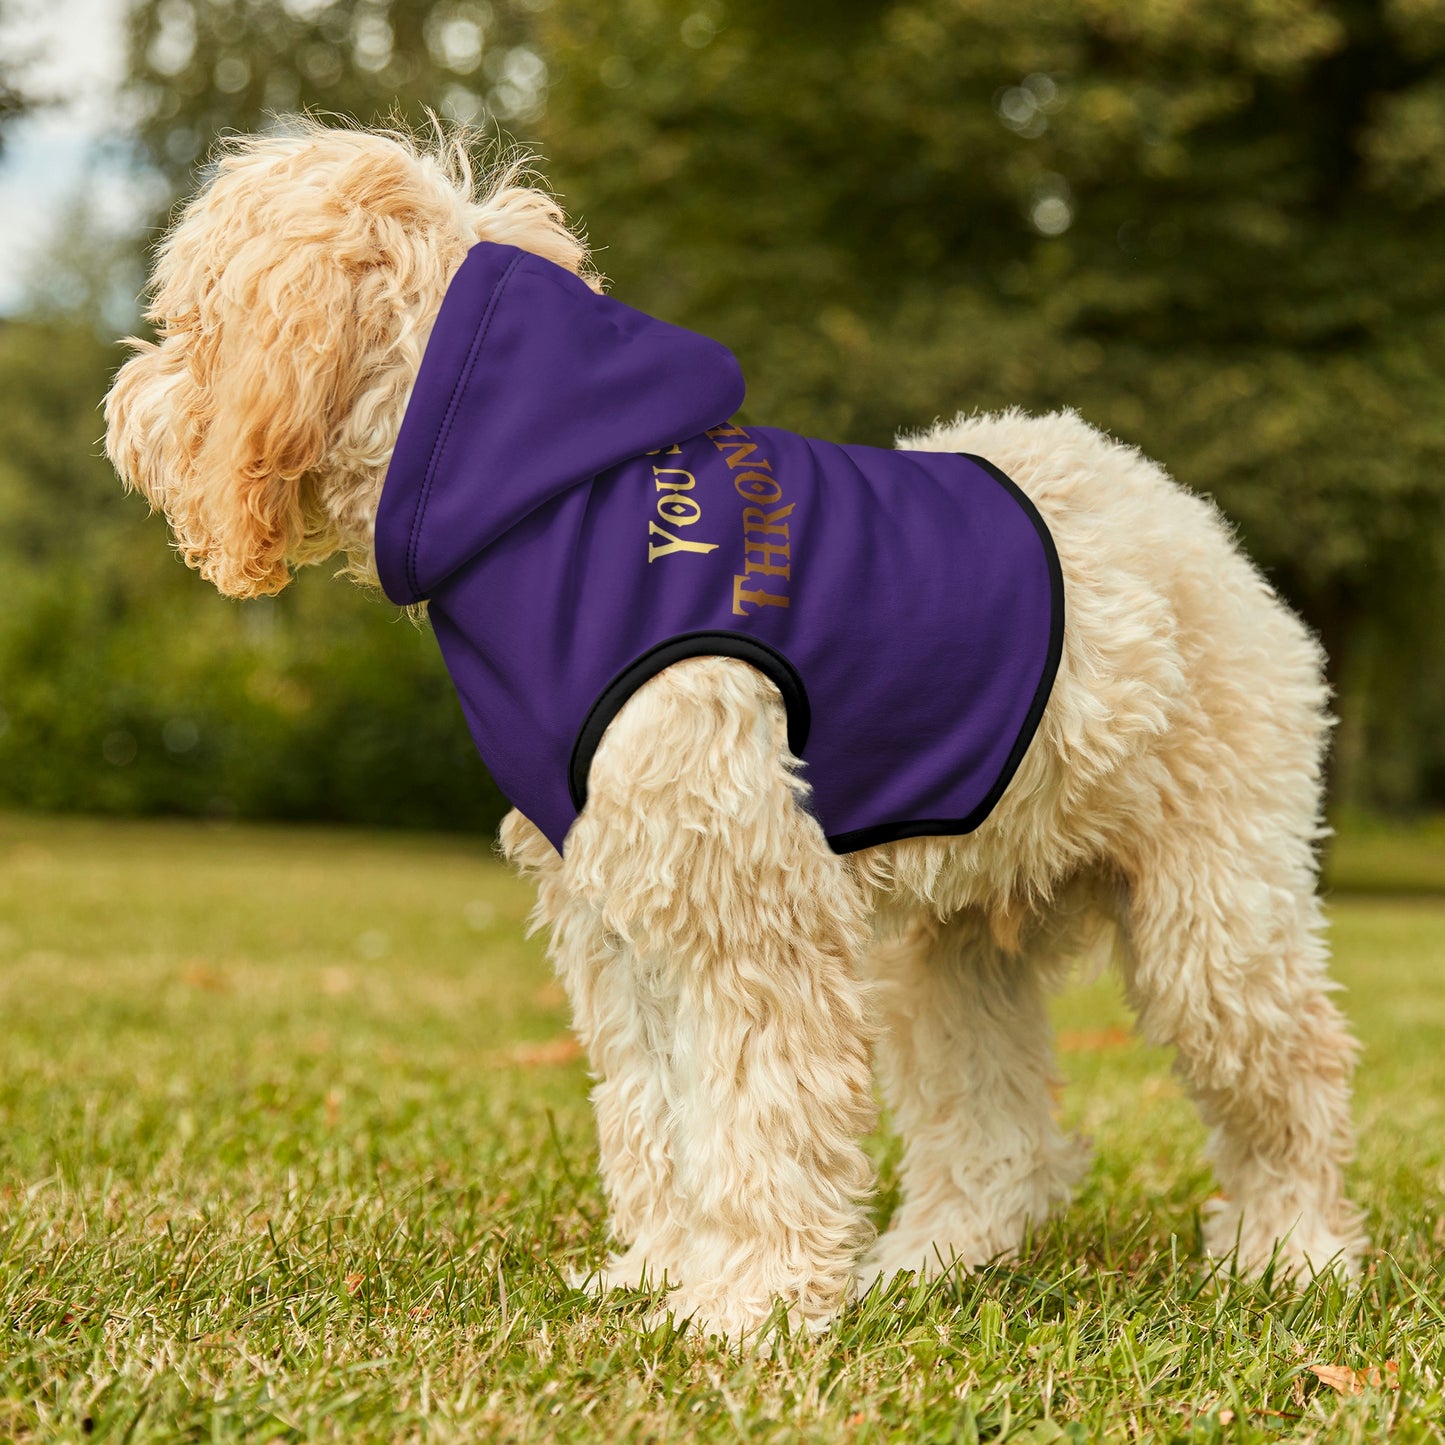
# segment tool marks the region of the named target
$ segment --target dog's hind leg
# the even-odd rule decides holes
[[[1278,1249],[1278,1268],[1287,1273],[1354,1270],[1363,1241],[1356,1212],[1344,1196],[1343,1169],[1353,1149],[1348,1087],[1356,1047],[1331,999],[1320,914],[1306,842],[1283,840],[1268,848],[1243,828],[1235,836],[1211,840],[1201,832],[1158,840],[1132,881],[1126,982],[1147,1039],[1176,1049],[1178,1069],[1212,1130],[1211,1157],[1226,1197],[1206,1221],[1205,1245],[1213,1255],[1236,1253],[1239,1269],[1260,1273]]]
[[[885,1097],[904,1143],[901,1207],[862,1268],[861,1286],[906,1270],[932,1275],[958,1264],[970,1269],[1015,1252],[1030,1220],[1039,1221],[1068,1199],[1088,1160],[1085,1146],[1061,1133],[1052,1115],[1052,1036],[1046,1010],[1046,988],[1061,967],[1040,948],[1005,951],[993,938],[983,914],[964,913],[943,926],[932,920],[915,922],[901,938],[879,944],[872,956],[884,1024],[877,1051]]]
[[[679,1225],[667,1311],[702,1331],[737,1340],[757,1333],[781,1300],[796,1327],[822,1328],[851,1293],[854,1264],[870,1233],[864,1205],[873,1177],[861,1141],[874,1119],[864,988],[854,969],[866,936],[862,890],[797,800],[800,787],[786,750],[784,718],[775,689],[746,664],[719,658],[677,663],[639,690],[610,725],[592,765],[587,806],[567,839],[567,871],[579,895],[593,900],[604,927],[649,964],[637,978],[657,1027],[656,1042],[666,1095],[666,1152]]]

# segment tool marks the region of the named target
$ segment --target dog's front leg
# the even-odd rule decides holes
[[[870,1235],[864,1207],[872,1172],[859,1142],[874,1120],[863,990],[854,967],[865,938],[863,901],[853,876],[797,801],[801,788],[786,750],[781,706],[771,685],[745,664],[709,658],[678,664],[640,690],[609,728],[592,766],[587,807],[567,839],[565,868],[574,892],[595,907],[605,929],[633,957],[637,990],[633,1010],[606,1026],[628,1032],[648,1018],[667,1104],[666,1133],[677,1255],[667,1261],[672,1317],[735,1341],[756,1333],[781,1299],[795,1325],[822,1328],[847,1297],[856,1256]]]
[[[549,933],[549,956],[570,1002],[573,1024],[596,1081],[591,1096],[597,1118],[600,1174],[609,1209],[608,1233],[619,1249],[599,1268],[578,1273],[578,1282],[598,1294],[615,1287],[638,1287],[676,1281],[684,1228],[673,1182],[667,1123],[669,1107],[666,1079],[674,1001],[658,994],[645,960],[604,927],[596,900],[570,885],[570,870],[540,831],[519,812],[511,812],[502,824],[501,839],[504,856],[537,884],[538,899],[532,922]]]

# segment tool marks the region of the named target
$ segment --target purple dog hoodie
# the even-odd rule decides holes
[[[607,724],[641,683],[678,660],[699,655],[742,658],[777,684],[787,711],[789,746],[804,762],[813,812],[838,853],[910,836],[968,833],[985,819],[1009,783],[1035,732],[1058,666],[1063,634],[1063,587],[1052,539],[1032,503],[992,464],[974,456],[841,445],[732,421],[745,396],[739,364],[724,346],[596,294],[566,270],[514,247],[482,242],[471,251],[450,286],[430,338],[384,485],[374,538],[380,579],[389,599],[404,606],[424,599],[478,750],[501,790],[559,849],[587,796],[589,765]]]

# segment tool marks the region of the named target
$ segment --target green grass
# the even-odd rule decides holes
[[[1067,1121],[1094,1136],[1099,1158],[1074,1207],[1033,1239],[1019,1266],[867,1300],[819,1342],[785,1342],[765,1360],[642,1327],[642,1296],[595,1302],[567,1285],[567,1270],[601,1251],[602,1217],[583,1067],[565,1056],[566,1008],[523,924],[530,897],[478,844],[396,835],[0,818],[0,1440],[934,1440],[1445,1440],[1442,1195],[1445,1191],[1445,900],[1334,897],[1338,971],[1365,1048],[1357,1096],[1362,1148],[1353,1181],[1377,1242],[1362,1288],[1265,1289],[1216,1281],[1198,1259],[1198,1207],[1213,1186],[1200,1162],[1201,1130],[1159,1055],[1121,1037],[1128,1016],[1106,982],[1060,1000]],[[1399,1385],[1344,1398],[1320,1384],[1309,1366],[1386,1367]],[[894,1152],[882,1143],[885,1206]]]
[[[1365,815],[1352,815],[1338,821],[1338,831],[1331,843],[1326,871],[1326,885],[1340,891],[1398,895],[1445,894],[1445,816],[1428,817],[1408,823],[1375,819]]]

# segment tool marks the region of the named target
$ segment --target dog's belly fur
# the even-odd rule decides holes
[[[1009,412],[945,425],[905,445],[986,455],[1026,490],[1051,528],[1067,595],[1064,657],[1038,733],[1010,786],[986,822],[967,837],[909,839],[838,858],[796,801],[798,773],[773,685],[740,661],[701,658],[671,668],[640,689],[612,725],[594,761],[591,800],[560,858],[515,814],[504,828],[505,851],[540,878],[540,908],[596,1074],[603,1171],[622,1253],[595,1277],[601,1285],[667,1277],[672,1309],[723,1335],[755,1330],[778,1295],[805,1324],[827,1321],[870,1234],[862,1209],[871,1176],[856,1139],[873,1122],[865,1060],[871,1044],[895,1122],[904,1136],[903,1207],[857,1271],[863,1282],[901,1270],[979,1264],[1016,1248],[1027,1226],[1066,1200],[1086,1161],[1053,1120],[1046,992],[1074,962],[1116,957],[1146,1038],[1176,1048],[1181,1071],[1213,1131],[1212,1156],[1227,1197],[1210,1218],[1205,1243],[1258,1272],[1277,1250],[1283,1270],[1352,1269],[1362,1240],[1340,1180],[1351,1147],[1347,1083],[1354,1047],[1329,998],[1314,876],[1326,697],[1318,646],[1238,550],[1213,506],[1176,486],[1158,467],[1066,413],[1036,419]]]

